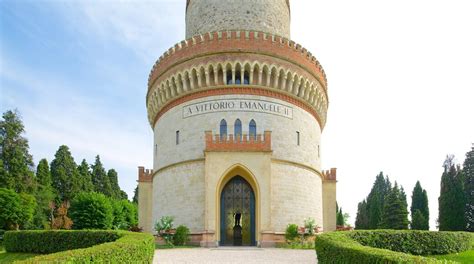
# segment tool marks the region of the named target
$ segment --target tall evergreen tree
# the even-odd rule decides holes
[[[35,195],[36,200],[37,204],[35,215],[33,221],[35,228],[43,228],[47,226],[49,222],[48,220],[50,212],[49,203],[55,199],[54,191],[52,187],[52,179],[50,170],[48,162],[46,159],[41,159],[37,167],[36,174],[37,187]]]
[[[106,195],[109,196],[111,192],[110,182],[105,169],[104,168],[99,155],[97,155],[95,161],[95,163],[91,166],[92,168],[92,180],[94,187],[95,191]]]
[[[355,224],[355,229],[368,229],[369,227],[369,221],[368,217],[367,204],[366,200],[364,200],[358,204],[358,208],[357,213]]]
[[[138,185],[137,185],[134,191],[134,194],[132,202],[136,204],[138,204],[138,199],[139,201],[138,197],[139,193]]]
[[[68,147],[64,145],[61,145],[55,155],[54,159],[51,163],[51,167],[52,185],[56,191],[59,199],[64,201],[68,201],[72,199],[81,189],[79,178],[79,173],[75,162]]]
[[[344,226],[344,215],[342,211],[342,208],[339,208],[339,211],[337,213],[337,218],[336,225],[340,226]]]
[[[377,176],[371,191],[368,196],[367,199],[368,224],[367,229],[376,229],[379,227],[384,207],[384,200],[390,191],[391,187],[391,184],[387,176],[385,179],[382,171],[378,176]]]
[[[465,214],[466,231],[474,232],[474,144],[471,151],[467,152],[465,160],[463,165],[465,197],[466,201],[465,206],[465,211],[464,216]]]
[[[412,220],[411,225],[411,229],[418,230],[429,230],[429,213],[427,193],[421,186],[420,182],[417,181],[412,193],[412,203],[410,208]]]
[[[104,194],[115,199],[117,199],[121,198],[121,190],[118,183],[118,176],[117,172],[113,169],[109,169],[107,173],[107,176],[109,180],[110,185],[110,189],[105,191],[109,192]]]
[[[444,171],[441,180],[441,186],[440,195],[438,199],[439,203],[439,214],[438,218],[439,228],[440,231],[460,231],[465,230],[466,226],[465,219],[465,194],[463,188],[463,181],[462,170],[453,163],[454,156],[447,156],[447,157],[444,163]]]
[[[380,225],[381,228],[392,229],[408,229],[408,213],[406,203],[406,198],[402,192],[398,187],[396,181],[394,186],[386,198],[384,202],[384,207]]]
[[[17,110],[13,111],[10,110],[3,113],[2,120],[0,120],[0,159],[1,163],[0,170],[0,186],[20,192],[24,192],[33,193],[35,186],[33,167],[34,167],[32,155],[30,156],[28,140],[23,135],[25,132],[24,126],[20,116]]]
[[[81,163],[78,167],[78,171],[80,176],[80,180],[81,190],[85,192],[90,192],[94,191],[94,186],[92,182],[92,175],[88,164],[86,160],[84,158]]]

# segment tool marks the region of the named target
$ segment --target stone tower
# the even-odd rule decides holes
[[[146,101],[149,122],[154,132],[153,171],[139,167],[139,223],[147,232],[152,232],[154,222],[164,216],[174,216],[176,225],[184,224],[190,228],[192,242],[202,246],[237,245],[272,246],[284,240],[285,227],[291,223],[302,225],[304,220],[310,217],[325,231],[335,229],[336,213],[336,169],[321,171],[321,135],[325,125],[328,106],[327,80],[321,65],[309,51],[290,40],[290,5],[288,0],[186,0],[186,39],[173,46],[158,59],[150,73]]]

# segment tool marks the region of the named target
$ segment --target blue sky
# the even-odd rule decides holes
[[[460,163],[474,140],[474,78],[474,66],[473,3],[469,0],[407,0],[391,1],[369,0],[340,0],[336,1],[294,0],[291,4],[291,38],[312,52],[322,64],[328,76],[330,102],[327,122],[322,141],[323,168],[338,167],[338,202],[354,219],[358,202],[366,197],[377,174],[382,170],[405,188],[410,203],[411,192],[417,179],[428,192],[431,214],[431,228],[435,226],[442,164],[446,154],[455,154]],[[0,4],[0,111],[17,108],[23,116],[32,155],[36,163],[42,158],[52,159],[60,144],[68,144],[78,164],[84,157],[90,164],[99,153],[106,168],[118,169],[120,186],[131,196],[136,185],[137,165],[152,166],[152,132],[146,118],[145,98],[148,74],[156,59],[167,49],[184,38],[185,27],[184,22],[185,0],[116,1],[2,0]]]
[[[146,118],[145,98],[147,80],[151,67],[159,56],[184,34],[184,26],[170,30],[162,30],[170,25],[184,24],[184,18],[167,17],[166,12],[158,17],[155,10],[167,11],[157,2],[67,1],[0,1],[1,57],[0,84],[1,88],[1,111],[16,108],[21,112],[35,163],[42,158],[53,159],[55,151],[62,143],[69,146],[78,164],[84,157],[90,164],[99,153],[106,168],[118,169],[120,185],[131,195],[136,183],[138,165],[151,166],[152,133]],[[184,10],[184,3],[176,3],[167,8]]]

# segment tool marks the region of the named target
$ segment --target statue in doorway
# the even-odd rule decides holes
[[[235,225],[233,226],[240,226],[241,214],[240,212],[236,212],[238,213],[234,214],[235,218]]]
[[[235,224],[233,228],[233,245],[236,246],[242,246],[242,227],[240,226],[241,214],[240,212],[236,212],[234,215]]]

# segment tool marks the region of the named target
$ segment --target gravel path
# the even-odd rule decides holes
[[[267,248],[263,249],[259,248],[225,248],[221,247],[216,249],[200,248],[170,249],[164,249],[156,250],[153,263],[177,263],[181,264],[188,263],[230,263],[234,264],[239,263],[267,263],[272,264],[276,263],[281,264],[285,263],[312,264],[317,263],[315,251],[313,250],[295,250],[287,249]]]

